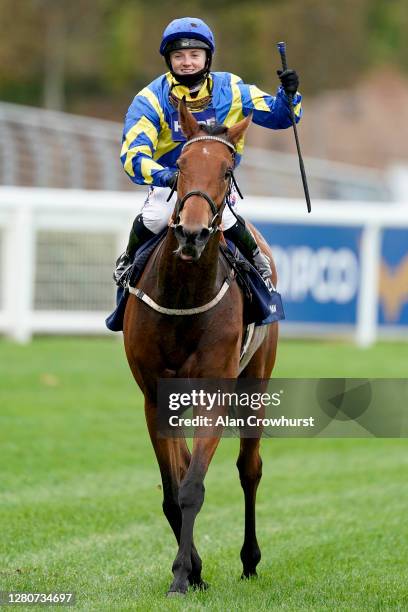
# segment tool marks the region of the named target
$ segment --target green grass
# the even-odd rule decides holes
[[[4,341],[0,343],[0,438],[1,460],[0,485],[0,590],[28,591],[75,590],[78,609],[85,610],[314,610],[406,610],[408,606],[408,485],[408,446],[406,440],[355,439],[265,440],[262,445],[264,467],[257,507],[259,541],[263,555],[257,580],[241,582],[239,553],[243,529],[243,501],[236,470],[237,440],[222,439],[206,480],[206,501],[196,523],[195,539],[204,564],[203,575],[212,585],[207,593],[190,593],[181,601],[163,599],[171,580],[171,565],[176,552],[175,542],[161,510],[161,493],[159,473],[145,428],[141,396],[128,370],[121,343],[111,339],[50,339],[38,339],[25,348]],[[406,377],[408,347],[404,344],[380,344],[362,352],[349,344],[281,341],[275,376],[304,376]]]

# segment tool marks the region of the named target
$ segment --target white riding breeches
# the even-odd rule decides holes
[[[145,201],[141,211],[144,225],[156,235],[167,226],[177,200],[176,191],[169,202],[166,201],[170,193],[170,188],[154,187],[150,187]],[[222,216],[222,226],[223,230],[230,229],[236,222],[236,218],[226,204]],[[237,215],[237,208],[238,195],[233,187],[230,197],[230,203],[233,208]]]

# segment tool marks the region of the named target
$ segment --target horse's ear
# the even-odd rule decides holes
[[[235,145],[236,145],[240,138],[244,135],[250,124],[252,120],[252,112],[248,116],[230,128],[228,130],[227,135],[229,140]]]
[[[193,115],[188,109],[186,104],[185,95],[181,100],[179,104],[179,118],[181,129],[183,133],[188,140],[198,134],[200,127]]]

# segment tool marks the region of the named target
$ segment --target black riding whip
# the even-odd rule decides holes
[[[307,205],[307,209],[310,214],[311,211],[311,204],[305,169],[300,147],[295,118],[293,104],[293,94],[287,94],[289,99],[289,104],[291,117],[295,138],[302,180],[306,201]],[[278,42],[277,45],[279,52],[281,56],[282,64],[283,71],[287,70],[286,49],[286,42]]]

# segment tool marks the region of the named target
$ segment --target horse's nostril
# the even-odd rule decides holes
[[[209,228],[206,228],[206,227],[202,229],[199,234],[199,239],[203,241],[207,240],[209,238],[210,232]]]
[[[210,229],[206,227],[201,228],[200,230],[190,229],[185,228],[182,224],[178,224],[174,229],[175,235],[181,244],[185,245],[189,244],[193,245],[205,243],[208,239],[210,235]]]
[[[185,237],[185,234],[183,226],[180,224],[178,224],[174,229],[175,234],[177,238],[181,239]]]

